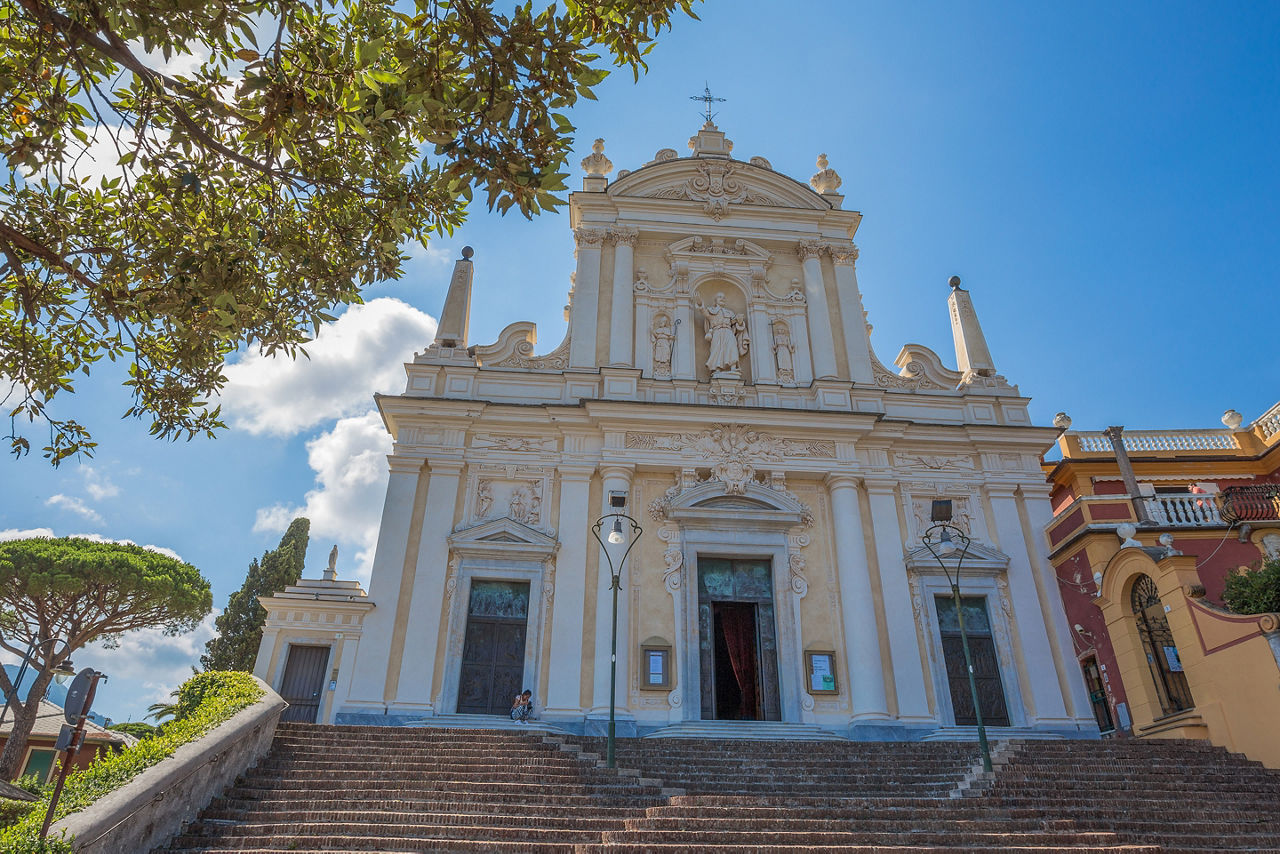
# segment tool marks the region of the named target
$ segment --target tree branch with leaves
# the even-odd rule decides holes
[[[637,78],[659,34],[696,0],[569,0],[561,7],[525,4],[500,14],[492,0],[420,0],[411,6],[378,0],[335,6],[251,0],[196,4],[157,0],[0,0],[0,149],[12,172],[0,189],[0,395],[11,420],[10,446],[18,456],[30,451],[32,425],[47,424],[50,437],[42,452],[53,464],[96,447],[88,427],[56,413],[55,401],[106,360],[125,363],[132,402],[125,415],[149,419],[151,434],[168,439],[212,434],[223,425],[216,402],[227,356],[245,348],[294,356],[339,306],[359,302],[363,288],[401,275],[404,243],[452,232],[463,220],[474,189],[483,190],[489,208],[532,215],[561,206],[574,127],[564,113],[602,81],[612,66],[629,68]],[[185,56],[201,60],[190,74],[163,70],[164,62]]]

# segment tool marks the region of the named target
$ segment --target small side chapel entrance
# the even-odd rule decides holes
[[[525,582],[489,581],[474,580],[471,586],[458,689],[457,712],[461,713],[507,715],[514,696],[523,690],[522,680],[524,672],[530,584]]]
[[[734,560],[719,558],[698,557],[698,613],[702,718],[712,720],[782,720],[778,682],[778,658],[771,561],[767,559]]]

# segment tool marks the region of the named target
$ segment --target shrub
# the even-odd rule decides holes
[[[1223,596],[1224,602],[1231,610],[1241,614],[1257,614],[1275,612],[1280,612],[1280,558],[1264,561],[1261,567],[1243,571],[1239,569],[1233,570],[1227,575]]]
[[[85,807],[127,782],[147,768],[170,756],[181,746],[201,737],[262,697],[262,692],[249,674],[234,672],[212,672],[196,675],[184,685],[180,692],[179,705],[183,706],[183,695],[195,698],[161,733],[116,754],[99,757],[87,769],[69,774],[55,815],[55,820]],[[73,849],[69,840],[51,838],[42,844],[37,837],[49,803],[48,792],[30,812],[16,824],[0,832],[0,850],[8,854],[71,854]],[[189,695],[186,688],[196,682]]]
[[[33,802],[0,798],[0,829],[12,825],[28,814],[34,806]]]

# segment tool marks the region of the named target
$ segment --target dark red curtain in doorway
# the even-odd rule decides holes
[[[722,628],[731,663],[742,697],[742,706],[740,717],[744,719],[758,719],[757,705],[758,687],[757,682],[756,639],[754,607],[723,607],[720,612]]]

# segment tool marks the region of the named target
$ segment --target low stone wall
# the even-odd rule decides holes
[[[51,836],[66,835],[74,838],[75,851],[87,854],[121,854],[125,852],[147,852],[168,842],[175,834],[269,749],[281,713],[287,705],[266,683],[257,680],[265,696],[198,740],[182,746],[175,753],[85,809],[62,818],[51,827]]]

